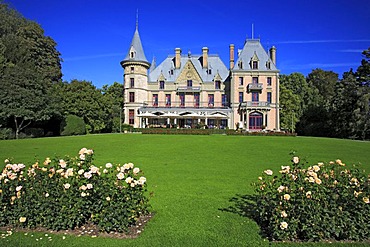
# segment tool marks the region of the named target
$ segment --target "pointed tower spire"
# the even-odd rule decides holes
[[[138,30],[138,17],[139,13],[138,15],[138,10],[137,8],[136,19],[136,30]]]
[[[143,62],[147,64],[149,68],[150,65],[144,53],[138,29],[138,13],[137,11],[136,27],[128,52],[126,56],[122,62],[120,63],[131,62]]]
[[[150,72],[154,70],[156,67],[156,59],[154,55],[152,61],[150,68]]]

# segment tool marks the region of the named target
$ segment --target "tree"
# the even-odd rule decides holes
[[[123,118],[122,110],[123,112],[123,88],[124,90],[123,84],[117,83],[119,82],[114,82],[111,86],[105,85],[104,85],[102,90],[106,104],[107,104],[107,108],[109,112],[110,120],[107,124],[108,129],[112,132],[117,132],[121,131],[121,126],[123,121],[122,116]]]
[[[24,19],[20,14],[15,11],[10,9],[6,4],[0,3],[0,84],[0,117],[2,122],[13,122],[11,126],[15,128],[16,138],[22,130],[34,122],[48,120],[53,115],[53,110],[50,106],[50,95],[48,90],[52,84],[61,80],[61,64],[60,54],[56,49],[56,43],[49,37],[45,37],[43,29],[37,24],[31,21]]]
[[[338,81],[338,74],[333,72],[334,71],[325,71],[321,69],[316,69],[309,73],[307,77],[307,81],[308,85],[312,86],[318,89],[318,93],[323,97],[321,98],[329,100],[335,95],[335,88],[336,84]]]
[[[288,129],[292,132],[296,131],[295,130],[295,127],[299,119],[301,100],[298,95],[294,94],[292,90],[287,88],[284,84],[280,84],[280,108],[281,106],[280,115],[280,120],[281,128],[284,129]]]
[[[59,99],[58,105],[60,106],[60,110],[63,116],[74,115],[83,118],[86,124],[86,129],[88,133],[97,133],[104,132],[107,127],[107,119],[109,119],[109,110],[106,108],[108,107],[103,97],[101,90],[97,89],[91,82],[85,81],[73,80],[69,83],[65,82],[56,84],[55,83],[53,91],[55,97]]]

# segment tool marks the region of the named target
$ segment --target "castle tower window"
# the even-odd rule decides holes
[[[165,82],[164,81],[160,81],[159,88],[159,89],[163,90],[165,87]]]
[[[133,73],[134,71],[134,67],[132,67],[134,66],[130,67],[131,72]]]
[[[130,78],[130,88],[134,88],[135,87],[135,83],[134,78]]]
[[[130,53],[130,58],[135,58],[135,53],[136,52],[132,51]]]
[[[130,92],[129,95],[129,102],[135,102],[135,93],[134,92]]]
[[[129,112],[129,124],[132,125],[134,124],[134,117],[135,111],[132,109],[130,109]]]

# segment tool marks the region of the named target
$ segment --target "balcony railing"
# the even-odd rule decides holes
[[[242,102],[239,104],[239,108],[245,108],[243,109],[250,108],[268,108],[270,107],[270,103],[269,102],[259,101],[245,101],[247,102]]]
[[[177,88],[177,92],[199,92],[201,91],[201,87],[199,86],[196,87],[194,86],[189,87],[185,86],[180,86]]]
[[[144,103],[144,108],[195,108],[225,108],[229,107],[228,102],[218,102],[216,101],[212,103],[213,102],[203,101],[205,102],[198,101],[200,102],[194,101],[185,102],[177,101],[173,101],[169,102],[163,101],[147,101],[145,102]]]
[[[250,91],[261,91],[263,88],[263,84],[261,83],[249,83],[247,87],[247,90]]]

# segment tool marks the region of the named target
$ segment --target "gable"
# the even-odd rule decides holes
[[[203,82],[200,76],[191,60],[189,59],[186,63],[176,80],[175,83],[182,84],[186,84],[188,80],[192,80],[193,81],[193,85],[196,84],[200,84]]]

